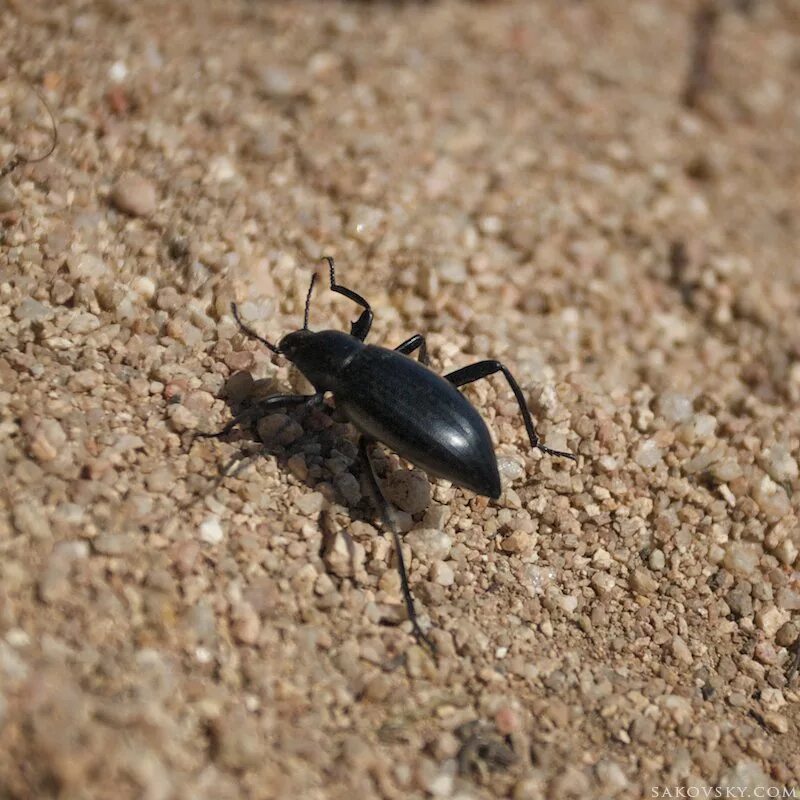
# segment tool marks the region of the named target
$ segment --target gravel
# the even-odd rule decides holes
[[[22,76],[29,76],[55,113],[60,142],[49,160],[17,166],[0,185],[0,794],[13,798],[408,798],[653,797],[655,790],[798,787],[799,675],[791,670],[800,645],[800,356],[795,185],[798,19],[786,3],[720,4],[708,82],[692,110],[679,101],[689,59],[692,3],[316,3],[234,3],[27,4],[0,16],[8,52],[0,90],[0,160],[46,151],[51,134],[46,113]],[[490,425],[504,489],[499,501],[476,497],[377,450],[377,475],[394,503],[420,620],[438,648],[434,659],[410,635],[392,546],[371,502],[353,431],[330,406],[273,414],[219,440],[193,439],[275,392],[308,392],[301,375],[237,329],[230,303],[270,342],[301,325],[311,268],[322,253],[336,256],[340,282],[369,298],[376,314],[370,341],[395,346],[413,333],[425,333],[433,369],[445,373],[482,359],[499,358],[518,378],[544,443],[579,454],[578,464],[531,451],[513,394],[500,375],[463,388]],[[347,330],[355,312],[350,302],[316,286],[310,327]]]

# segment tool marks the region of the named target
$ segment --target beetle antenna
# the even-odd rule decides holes
[[[304,319],[303,330],[308,330],[310,307],[310,303],[313,289],[317,276],[315,271],[312,275],[306,299],[305,304]]]
[[[270,349],[274,354],[280,354],[280,349],[270,342],[265,338],[256,333],[254,330],[244,323],[239,314],[237,304],[233,302],[231,304],[231,311],[240,329],[250,338],[252,338],[260,342]]]
[[[44,107],[50,119],[52,130],[52,140],[51,145],[45,153],[36,157],[32,157],[20,154],[15,154],[0,170],[0,179],[5,177],[15,170],[19,166],[30,163],[37,163],[46,160],[54,151],[58,143],[58,129],[54,115],[48,103],[44,97],[35,87],[31,86],[31,88],[38,98]]]
[[[335,270],[334,261],[333,257],[328,256],[324,256],[320,259],[327,262],[329,267],[330,281],[330,285],[332,289],[337,286],[335,279]]]

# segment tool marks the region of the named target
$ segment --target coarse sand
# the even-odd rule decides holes
[[[704,10],[688,0],[579,2],[339,2],[6,0],[0,12],[0,165],[46,152],[53,136],[44,103],[57,121],[58,147],[41,163],[19,163],[0,185],[0,799],[151,800],[447,798],[797,797],[800,793],[800,642],[800,410],[800,7],[795,0],[722,0]],[[390,346],[423,332],[437,372],[496,357],[518,376],[546,444],[578,453],[578,464],[531,451],[512,392],[498,376],[465,388],[494,435],[505,492],[497,503],[427,477],[384,450],[376,467],[397,512],[420,619],[437,647],[434,659],[409,634],[391,542],[367,494],[352,429],[330,408],[276,414],[222,440],[192,440],[193,431],[213,431],[260,396],[303,389],[304,378],[265,348],[240,334],[229,311],[233,299],[256,330],[273,340],[300,326],[308,279],[321,254],[336,257],[340,281],[368,297],[377,313],[370,340]],[[322,287],[313,298],[311,326],[347,330],[358,309]]]

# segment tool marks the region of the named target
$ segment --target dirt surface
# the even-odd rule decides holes
[[[409,798],[666,797],[717,789],[729,796],[764,797],[800,785],[798,677],[792,674],[799,623],[800,275],[797,252],[800,203],[800,14],[794,1],[721,2],[699,58],[690,2],[521,3],[7,2],[0,13],[0,160],[46,151],[51,131],[35,86],[56,115],[59,143],[49,160],[17,167],[0,185],[0,796],[4,798]],[[258,396],[303,386],[286,362],[239,334],[228,309],[233,298],[259,332],[274,339],[300,326],[310,272],[321,254],[336,256],[340,281],[367,296],[377,311],[371,341],[392,345],[423,331],[437,372],[493,356],[507,363],[523,386],[547,445],[579,453],[578,465],[531,451],[509,387],[496,377],[465,390],[493,430],[505,489],[497,503],[423,476],[387,452],[377,466],[398,511],[421,619],[438,649],[433,659],[409,635],[391,545],[366,494],[352,429],[328,409],[271,418],[222,441],[192,441],[192,430],[214,430]],[[313,299],[312,326],[346,329],[357,312],[347,300],[320,289]],[[248,452],[256,456],[220,479],[222,467]],[[686,87],[690,62],[703,72]]]

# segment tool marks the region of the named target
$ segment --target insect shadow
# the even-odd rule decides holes
[[[203,488],[203,496],[212,495],[229,479],[237,478],[263,458],[273,458],[280,469],[289,473],[312,490],[319,491],[321,484],[327,484],[334,491],[336,504],[345,509],[350,520],[373,524],[376,516],[376,502],[370,491],[369,482],[352,427],[334,406],[324,403],[312,408],[288,409],[286,415],[272,414],[228,432],[221,438],[238,448],[221,466],[215,477]],[[270,379],[252,382],[243,392],[236,383],[249,383],[249,373],[239,372],[231,376],[224,386],[222,395],[233,417],[246,416],[263,398],[285,389]],[[346,529],[342,531],[332,524],[331,514],[324,510],[318,515],[322,538],[318,556],[324,560],[337,534],[342,532],[348,551],[351,574],[355,573],[355,541]],[[373,456],[377,475],[384,480],[394,471],[393,456],[384,450],[378,457]],[[385,624],[394,625],[406,618],[387,611],[383,619]],[[302,456],[304,461],[302,469],[293,468],[291,461],[295,456]],[[277,423],[264,430],[260,424],[262,420]],[[348,477],[354,478],[345,486],[341,485]],[[193,443],[197,437],[196,433],[189,440]]]

